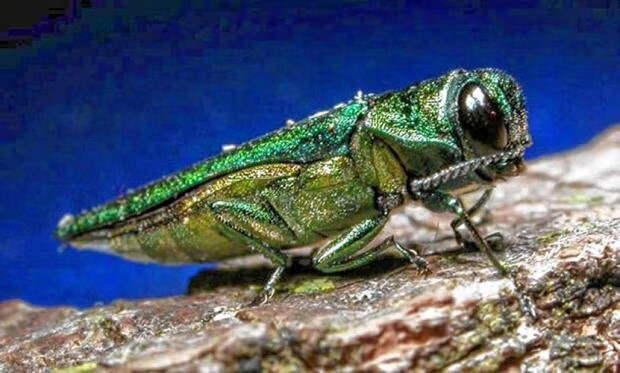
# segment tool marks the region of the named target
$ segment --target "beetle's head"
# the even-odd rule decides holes
[[[458,79],[453,80],[453,97],[450,111],[450,119],[456,123],[456,134],[464,153],[465,160],[469,160],[492,155],[499,155],[497,162],[478,169],[476,173],[484,180],[490,181],[507,176],[514,176],[524,169],[523,160],[523,150],[532,143],[528,128],[524,97],[521,88],[512,77],[497,69],[481,69],[468,72],[462,71]]]

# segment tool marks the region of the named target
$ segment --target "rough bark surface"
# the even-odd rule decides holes
[[[476,252],[435,255],[454,248],[448,215],[434,215],[422,208],[411,206],[393,217],[389,228],[401,242],[416,246],[427,255],[431,272],[425,275],[400,260],[388,258],[367,269],[336,276],[321,276],[299,266],[295,274],[289,273],[272,302],[256,307],[246,306],[269,272],[258,260],[247,260],[243,269],[226,267],[217,272],[201,273],[188,285],[191,295],[138,301],[118,301],[110,305],[81,310],[70,308],[36,308],[17,300],[0,303],[0,371],[27,371],[65,368],[69,371],[186,371],[253,370],[278,371],[346,370],[395,371],[413,370],[484,371],[506,370],[557,371],[582,368],[609,371],[620,370],[620,127],[616,127],[581,149],[532,162],[526,173],[499,185],[480,223],[485,232],[502,231],[508,246],[497,255],[515,270],[512,278],[501,277],[482,254]],[[538,318],[532,320],[524,311],[527,297],[532,301]]]

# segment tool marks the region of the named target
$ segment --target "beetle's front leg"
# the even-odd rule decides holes
[[[359,223],[326,245],[315,252],[312,257],[313,267],[322,272],[329,273],[344,271],[359,267],[369,263],[374,260],[383,252],[390,247],[394,247],[406,258],[420,269],[426,271],[426,261],[414,250],[405,248],[393,240],[393,237],[389,237],[376,246],[360,253],[380,232],[384,226],[387,220],[387,216],[377,216],[379,217],[369,218]]]
[[[451,224],[455,234],[455,238],[458,244],[464,246],[464,239],[457,229],[459,225],[464,224],[471,236],[473,242],[479,251],[484,252],[499,272],[500,271],[504,275],[508,273],[506,266],[497,259],[493,253],[487,241],[482,237],[473,223],[468,212],[460,199],[444,191],[439,190],[421,195],[424,204],[432,210],[437,211],[450,211],[456,214],[457,218]],[[483,203],[477,203],[479,209],[485,202],[483,194]]]
[[[456,240],[460,247],[466,250],[470,249],[473,245],[473,249],[477,249],[477,243],[464,239],[458,229],[463,223],[463,219],[458,215],[451,223],[451,227],[453,230]],[[488,201],[492,195],[493,189],[486,189],[474,205],[469,208],[466,213],[470,218],[481,210]],[[493,250],[498,251],[503,246],[503,236],[498,232],[494,232],[484,237],[484,239]]]

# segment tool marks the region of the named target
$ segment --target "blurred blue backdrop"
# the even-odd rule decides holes
[[[39,305],[69,304],[80,306],[122,298],[154,297],[184,293],[189,278],[205,266],[168,267],[138,264],[101,254],[68,250],[60,253],[51,232],[64,212],[75,212],[219,152],[221,144],[243,142],[281,126],[287,118],[298,119],[351,98],[356,91],[377,92],[399,88],[457,67],[500,67],[520,80],[528,98],[531,128],[535,144],[528,154],[529,158],[578,146],[620,119],[620,19],[617,1],[501,1],[501,5],[489,5],[487,1],[426,0],[415,3],[375,1],[316,2],[310,7],[293,6],[286,2],[216,2],[187,0],[137,1],[95,1],[92,8],[80,9],[78,18],[54,24],[55,31],[41,36],[31,44],[0,52],[0,299],[21,298]]]

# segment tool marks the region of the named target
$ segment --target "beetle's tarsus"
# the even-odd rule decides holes
[[[275,292],[275,286],[282,276],[283,273],[287,266],[279,266],[272,273],[269,279],[263,288],[250,304],[250,306],[256,306],[261,305],[265,303],[272,298]]]
[[[395,241],[392,236],[391,239],[396,249],[404,256],[414,265],[415,265],[418,271],[422,274],[427,275],[431,273],[430,269],[428,268],[428,264],[426,260],[414,249],[406,247]]]
[[[274,289],[267,289],[263,288],[259,293],[258,295],[254,297],[252,301],[248,304],[249,307],[253,307],[262,305],[266,303],[273,295],[275,293]]]

